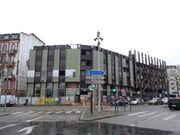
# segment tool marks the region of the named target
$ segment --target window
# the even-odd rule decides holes
[[[12,35],[12,39],[17,39],[18,37],[18,35]]]
[[[59,71],[59,75],[61,76],[65,76],[65,71]]]
[[[36,72],[35,75],[37,77],[41,76],[40,75],[40,72]]]
[[[46,90],[46,97],[52,97],[53,92],[52,91],[52,83],[47,83]]]
[[[91,61],[87,61],[86,64],[87,66],[91,66]]]
[[[86,51],[86,56],[90,56],[91,54],[91,52],[90,51]]]
[[[85,76],[86,75],[86,71],[81,71],[81,76]]]
[[[47,77],[52,77],[52,72],[47,72]]]
[[[34,95],[36,97],[40,97],[40,84],[38,83],[39,84],[35,84],[35,88]]]
[[[7,46],[8,45],[4,44],[2,50],[3,51],[7,51]]]
[[[4,39],[9,39],[9,35],[4,35]]]
[[[85,61],[81,61],[81,66],[86,66],[86,62]]]

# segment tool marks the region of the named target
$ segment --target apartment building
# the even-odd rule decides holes
[[[0,34],[0,80],[1,78],[0,88],[1,94],[5,94],[11,95],[22,96],[26,95],[27,84],[26,79],[27,81],[27,61],[29,58],[29,50],[33,48],[33,46],[38,45],[42,46],[43,44],[44,46],[44,42],[39,39],[35,34],[27,34],[22,32],[20,33],[4,34]]]

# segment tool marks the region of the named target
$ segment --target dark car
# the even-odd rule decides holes
[[[180,109],[180,98],[170,98],[168,101],[168,106],[170,110],[175,109]]]

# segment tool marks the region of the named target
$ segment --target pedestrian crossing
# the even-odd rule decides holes
[[[148,118],[149,120],[153,119],[157,119],[157,118],[164,121],[175,120],[177,120],[178,119],[180,123],[180,114],[171,112],[161,112],[151,111],[153,112],[149,111],[141,111],[139,112],[132,113],[126,114],[130,117],[143,118]]]
[[[34,111],[31,110],[27,111],[19,111],[10,113],[9,115],[15,117],[30,116],[34,117],[40,115],[64,115],[77,114],[81,114],[81,111],[79,110],[60,110],[46,111]]]

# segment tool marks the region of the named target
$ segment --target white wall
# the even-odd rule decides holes
[[[19,62],[18,69],[19,72],[18,73],[17,90],[26,90],[27,86],[26,84],[27,78],[27,62],[29,58],[29,53],[31,48],[32,50],[33,46],[42,46],[44,43],[39,40],[34,34],[30,34],[28,35],[24,33],[20,33],[20,44],[19,48],[18,57]]]

